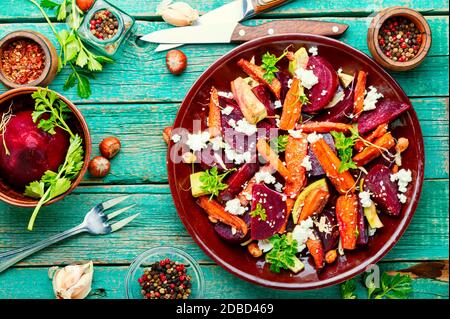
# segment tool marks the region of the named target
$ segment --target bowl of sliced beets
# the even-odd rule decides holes
[[[339,41],[319,36],[297,34],[265,37],[239,46],[210,66],[194,84],[184,100],[169,134],[168,173],[171,190],[179,216],[189,233],[201,248],[222,267],[241,278],[266,287],[297,290],[319,288],[339,283],[360,273],[379,261],[398,241],[408,226],[419,201],[424,173],[424,146],[419,122],[408,98],[393,78],[365,54]]]
[[[34,221],[41,207],[48,205],[60,200],[77,187],[86,171],[90,156],[91,144],[89,129],[82,114],[72,102],[56,92],[45,88],[31,87],[25,87],[8,91],[0,96],[0,199],[9,204],[21,207],[34,208],[28,229],[32,229]]]

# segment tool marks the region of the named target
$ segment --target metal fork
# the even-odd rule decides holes
[[[61,233],[55,235],[45,240],[27,246],[2,253],[0,253],[0,273],[18,262],[36,252],[53,244],[80,233],[87,232],[93,235],[102,235],[114,232],[120,229],[129,223],[139,215],[138,213],[123,219],[115,223],[109,222],[114,218],[135,206],[135,204],[128,206],[108,214],[105,213],[106,211],[122,202],[132,195],[128,195],[115,198],[99,204],[92,208],[85,216],[84,220],[80,225]]]

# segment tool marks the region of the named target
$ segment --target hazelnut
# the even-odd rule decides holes
[[[104,157],[100,156],[95,156],[90,162],[88,168],[90,174],[95,177],[103,177],[107,175],[109,173],[110,169],[110,163],[108,159]]]
[[[247,247],[249,252],[253,257],[257,258],[261,256],[262,256],[263,253],[256,242],[251,242]]]
[[[336,260],[337,256],[337,252],[335,249],[333,250],[328,251],[325,255],[325,260],[327,264],[328,262],[328,264],[332,263]]]
[[[99,145],[100,151],[104,158],[111,159],[117,155],[121,148],[121,143],[118,138],[112,136],[104,139],[102,141]]]

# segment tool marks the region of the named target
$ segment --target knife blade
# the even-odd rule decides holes
[[[269,35],[292,33],[300,33],[313,34],[327,36],[338,36],[344,33],[348,28],[347,24],[309,20],[277,20],[268,22],[255,26],[246,26],[239,23],[219,23],[197,26],[192,26],[166,29],[154,32],[143,37],[141,39],[148,42],[170,44],[179,44],[180,42],[192,44],[195,43],[220,43],[243,42]]]
[[[243,21],[262,12],[276,7],[293,0],[235,0],[206,13],[198,19],[195,25],[204,25],[218,23],[230,23]],[[177,44],[161,44],[154,50],[157,52],[168,50],[185,44],[183,41]]]

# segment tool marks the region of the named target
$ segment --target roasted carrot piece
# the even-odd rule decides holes
[[[347,249],[350,250],[355,249],[358,234],[357,233],[357,226],[358,204],[358,197],[354,194],[349,194],[347,195],[343,195],[338,198],[336,204],[336,215],[338,222],[341,241],[343,249]]]
[[[291,86],[286,95],[285,100],[283,104],[282,114],[280,120],[279,128],[285,130],[289,130],[294,129],[296,124],[300,118],[301,114],[302,103],[299,96],[303,95],[303,88],[300,84],[300,79],[294,78],[292,82]]]
[[[241,206],[245,206],[244,207],[248,205],[250,201],[249,196],[251,199],[253,186],[256,182],[255,176],[248,181],[248,182],[245,188],[238,194],[237,198],[239,199]]]
[[[281,176],[286,180],[292,179],[291,178],[291,174],[281,161],[278,156],[271,148],[267,142],[263,139],[258,139],[257,144],[257,149],[258,151],[269,164],[270,166],[280,173]]]
[[[219,106],[218,96],[218,92],[216,88],[212,87],[210,95],[209,111],[208,120],[209,132],[211,137],[215,137],[221,134],[221,112]]]
[[[282,234],[286,231],[286,227],[292,211],[293,207],[295,203],[295,200],[290,198],[287,198],[286,200],[286,204],[287,208],[286,211],[286,215],[285,220],[282,226],[278,232],[278,233]]]
[[[274,94],[277,99],[280,99],[281,89],[281,84],[279,80],[275,78],[269,83],[268,81],[264,79],[264,77],[265,71],[259,66],[244,59],[239,59],[238,64],[243,70],[246,73],[251,77],[257,81],[266,85]]]
[[[316,270],[320,270],[324,267],[325,259],[322,243],[320,239],[319,238],[313,239],[309,238],[306,242],[306,245],[308,249],[314,260]]]
[[[312,190],[310,194],[305,198],[297,224],[311,216],[316,214],[320,214],[324,208],[330,196],[329,192],[320,188]]]
[[[328,133],[331,131],[342,132],[347,133],[345,132],[350,132],[352,125],[348,124],[332,122],[328,122],[324,121],[326,122],[309,122],[302,124],[299,128],[302,132],[307,133],[314,133],[312,132],[321,133]]]
[[[214,200],[210,200],[208,196],[202,196],[198,198],[198,203],[200,207],[204,209],[208,216],[218,220],[234,228],[238,231],[242,232],[244,235],[248,233],[248,228],[245,222],[240,218],[225,211],[223,207],[219,203]]]
[[[168,143],[169,145],[170,141],[173,128],[172,126],[168,126],[163,129],[163,138],[167,145]]]
[[[311,148],[330,181],[332,182],[336,189],[340,194],[344,194],[348,192],[354,192],[355,181],[350,172],[346,171],[339,173],[339,169],[341,162],[333,151],[324,140],[323,138],[322,138],[311,144]]]
[[[367,73],[363,71],[359,71],[358,73],[354,96],[353,121],[356,121],[359,117],[362,111],[363,111],[364,103],[364,96],[366,88],[366,83]]]
[[[369,142],[373,142],[376,139],[382,136],[387,133],[388,128],[388,124],[381,124],[372,132],[366,137],[364,139]],[[355,144],[354,148],[359,152],[361,152],[365,147],[364,141],[358,140]]]
[[[378,148],[390,149],[395,145],[395,141],[391,134],[392,133],[387,133],[375,140],[373,144],[377,146],[369,146],[359,153],[352,158],[356,165],[361,166],[365,165],[382,154],[382,150]]]
[[[308,150],[307,134],[302,134],[300,138],[295,138],[289,135],[288,140],[285,151],[285,156],[286,166],[292,178],[286,181],[285,194],[289,197],[296,197],[306,184],[306,169],[302,166],[302,162],[307,154]]]

